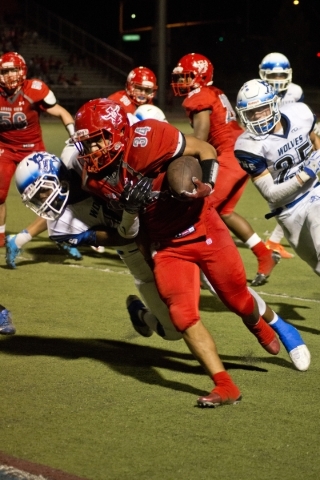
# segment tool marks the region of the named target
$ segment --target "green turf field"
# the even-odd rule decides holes
[[[309,372],[295,371],[283,347],[277,358],[268,355],[234,315],[225,310],[224,306],[207,291],[201,291],[200,309],[203,320],[215,337],[222,360],[242,391],[243,399],[240,405],[201,410],[195,406],[197,397],[213,387],[183,342],[167,342],[154,335],[149,339],[141,337],[131,327],[125,305],[126,296],[136,292],[133,281],[113,250],[98,255],[88,248],[82,248],[83,260],[79,262],[66,259],[44,233],[28,244],[17,261],[17,270],[6,269],[4,249],[0,249],[1,285],[1,302],[12,311],[17,332],[15,336],[0,338],[1,370],[0,450],[10,455],[55,468],[92,480],[197,480],[206,478],[216,480],[318,480],[320,476],[319,445],[319,375],[320,369],[319,278],[298,258],[280,261],[266,286],[257,288],[273,309],[299,329],[313,355]],[[268,207],[250,183],[236,210],[246,217],[263,238],[273,229],[276,221],[263,219]],[[18,232],[36,217],[21,204],[13,183],[8,200],[7,232]],[[44,122],[43,127],[48,151],[59,154],[67,137],[62,125]],[[256,272],[256,261],[250,250],[239,246],[250,281]],[[189,129],[184,123],[179,128]]]

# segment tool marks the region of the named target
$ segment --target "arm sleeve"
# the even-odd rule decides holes
[[[53,92],[50,90],[49,92],[43,100],[42,105],[43,103],[44,108],[50,108],[56,105],[57,101],[57,100]]]
[[[255,186],[259,191],[264,198],[270,203],[277,203],[282,201],[300,189],[302,185],[299,182],[296,176],[280,184],[274,184],[271,174],[266,174],[258,179],[254,179],[253,182]]]

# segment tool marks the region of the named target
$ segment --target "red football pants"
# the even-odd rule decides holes
[[[216,291],[218,296],[227,308],[241,317],[252,313],[254,309],[254,302],[252,296],[247,288],[246,275],[241,257],[227,228],[213,208],[207,208],[202,220],[205,224],[207,235],[196,239],[177,242],[172,242],[168,245],[161,245],[154,253],[154,274],[159,293],[169,309],[171,319],[177,330],[182,332],[197,322],[200,318],[199,311],[200,281],[199,268],[202,270]]]
[[[11,181],[17,167],[18,163],[31,153],[38,151],[44,151],[45,149],[43,142],[39,142],[31,149],[26,148],[17,150],[0,147],[0,204],[4,203],[6,200],[10,186]]]

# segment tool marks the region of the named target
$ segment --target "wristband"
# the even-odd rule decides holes
[[[202,171],[202,182],[205,183],[210,184],[212,188],[214,187],[216,180],[218,172],[219,164],[216,159],[207,159],[200,162],[201,167]]]
[[[74,135],[75,131],[74,123],[70,123],[65,126],[65,127],[68,132],[70,137],[72,137]]]
[[[305,171],[301,170],[303,171],[300,171],[297,175],[303,183],[303,184],[310,180],[312,177],[308,175]]]

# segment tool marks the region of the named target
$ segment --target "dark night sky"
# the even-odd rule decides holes
[[[249,70],[254,75],[263,56],[272,51],[280,51],[288,57],[294,70],[294,79],[297,83],[308,84],[320,84],[320,58],[315,57],[320,48],[320,0],[300,0],[300,5],[295,7],[292,0],[269,0],[263,3],[256,0],[223,1],[205,0],[190,3],[185,0],[167,0],[167,23],[172,23],[210,20],[210,24],[200,26],[167,29],[168,35],[167,63],[170,71],[180,57],[189,52],[195,51],[210,57],[216,68],[215,77],[223,70],[225,78],[239,75],[242,70],[247,78]],[[157,51],[151,31],[141,33],[141,42],[123,42],[119,30],[119,0],[81,2],[73,0],[57,0],[43,4],[41,0],[36,0],[39,4],[69,21],[133,58],[136,64],[144,64],[153,67],[157,61]],[[157,7],[157,0],[124,0],[124,27],[131,28],[152,25],[156,23]],[[130,20],[130,13],[136,13],[136,20]],[[223,36],[223,41],[218,40]]]

